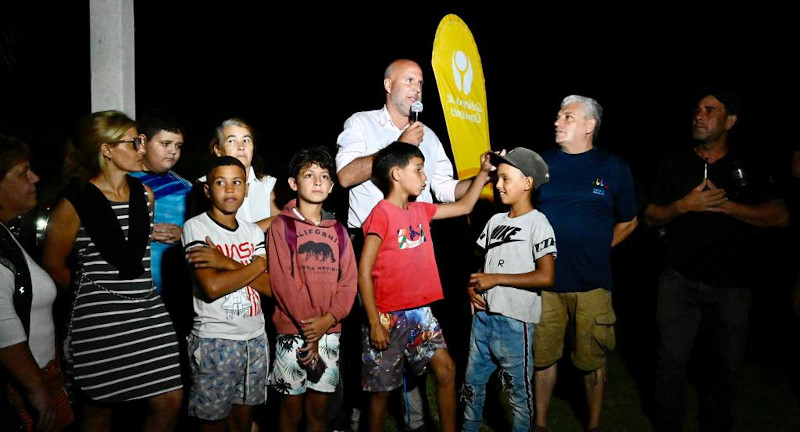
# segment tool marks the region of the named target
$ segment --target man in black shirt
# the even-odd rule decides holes
[[[747,325],[756,273],[755,259],[761,252],[757,227],[786,227],[790,218],[777,187],[759,164],[729,145],[729,133],[738,119],[739,102],[733,95],[713,89],[703,94],[696,107],[692,127],[695,146],[692,150],[678,154],[663,163],[657,173],[652,199],[645,212],[645,221],[652,226],[665,226],[667,237],[667,262],[658,284],[657,324],[660,335],[656,380],[656,418],[654,424],[657,431],[681,431],[686,407],[686,368],[698,328],[707,327],[714,333],[710,335],[712,362],[710,394],[701,406],[701,425],[704,430],[730,431],[733,423],[733,410],[747,336]]]

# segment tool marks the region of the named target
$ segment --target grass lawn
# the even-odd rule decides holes
[[[748,359],[743,379],[743,390],[739,401],[738,422],[734,432],[800,432],[800,403],[785,372],[759,364],[752,359]],[[648,432],[654,430],[648,415],[652,404],[649,394],[643,394],[641,385],[628,366],[625,352],[617,351],[609,357],[606,395],[601,425],[605,431],[622,432]],[[583,403],[582,380],[569,370],[569,364],[563,364],[560,371],[559,380],[551,404],[549,416],[549,431],[554,432],[583,432],[581,419],[585,418]],[[493,379],[488,390],[484,421],[481,432],[498,432],[510,430],[510,415],[505,394],[499,387],[497,380]],[[697,411],[697,397],[694,388],[689,389],[689,407],[684,432],[699,432],[696,419]],[[438,425],[433,379],[428,377],[428,399],[431,405],[430,415],[433,422]],[[399,431],[395,417],[390,416],[385,431]],[[651,382],[643,386],[651,393],[652,386]]]

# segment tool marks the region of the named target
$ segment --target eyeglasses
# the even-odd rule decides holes
[[[135,138],[122,140],[111,142],[108,144],[113,144],[128,143],[132,144],[133,147],[135,151],[139,150],[143,144],[143,138],[141,137],[137,137]]]

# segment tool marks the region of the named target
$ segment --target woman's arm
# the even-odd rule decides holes
[[[42,266],[60,288],[69,288],[72,274],[67,264],[67,260],[73,248],[80,226],[80,220],[72,204],[67,199],[62,198],[55,207],[49,219],[42,251]]]
[[[34,408],[38,416],[36,426],[37,430],[49,430],[56,418],[57,408],[57,401],[44,385],[43,375],[31,353],[27,341],[0,348],[0,368],[8,372],[14,380],[24,391],[24,395]]]
[[[262,231],[266,233],[276,216],[271,216],[269,217],[255,222],[259,227]]]
[[[280,213],[281,209],[277,206],[276,201],[276,195],[275,193],[274,186],[270,193],[270,214],[273,216],[277,215]]]

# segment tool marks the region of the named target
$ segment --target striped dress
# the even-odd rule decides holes
[[[94,400],[106,402],[118,402],[150,397],[181,388],[178,342],[171,320],[160,296],[153,291],[150,267],[150,248],[149,243],[143,257],[144,272],[136,279],[119,281],[117,269],[102,258],[82,225],[75,242],[81,278],[75,300],[70,333],[74,378],[81,391]],[[110,202],[126,238],[128,231],[128,202]],[[150,207],[150,233],[153,228],[153,211]]]

